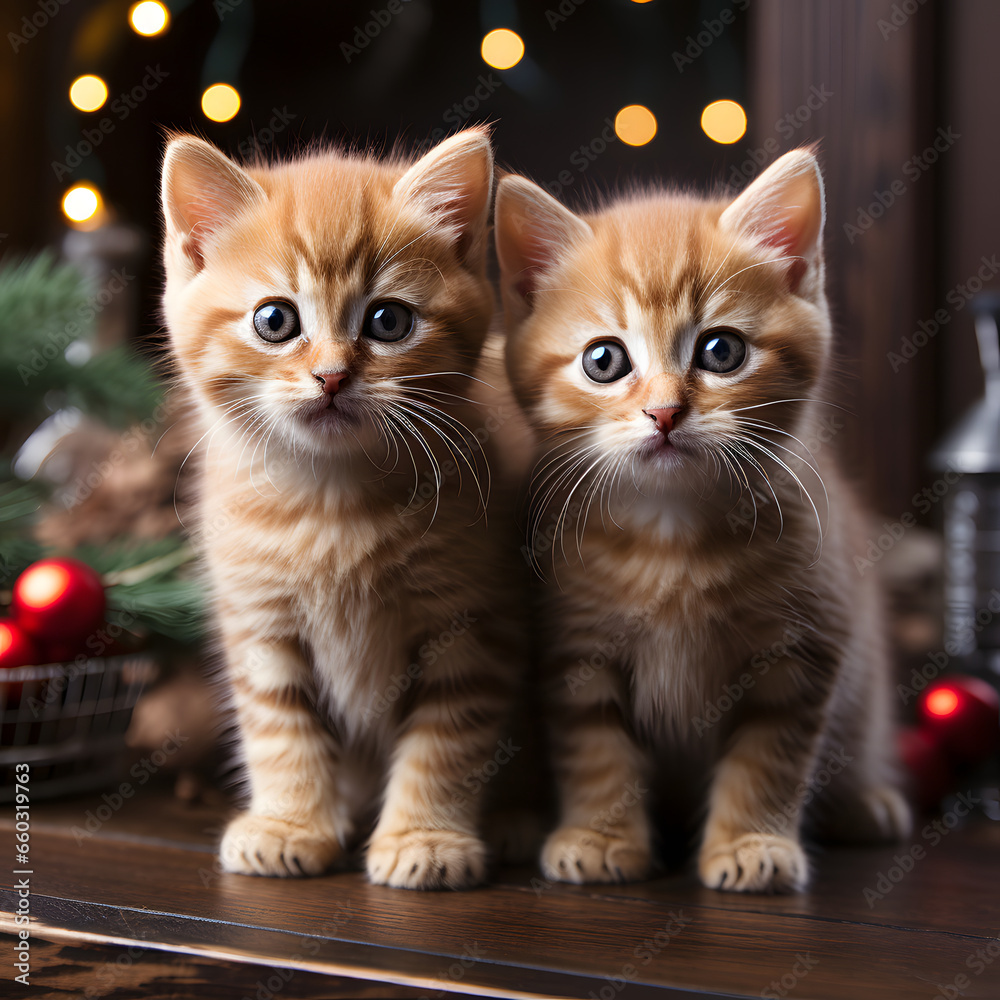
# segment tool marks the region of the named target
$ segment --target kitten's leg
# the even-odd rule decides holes
[[[574,882],[618,882],[642,879],[648,872],[651,858],[650,829],[645,805],[647,760],[627,730],[615,687],[616,669],[610,664],[586,677],[580,672],[578,656],[563,659],[563,670],[554,675],[548,702],[550,717],[550,750],[560,797],[560,825],[548,838],[541,855],[541,867],[547,879]]]
[[[698,859],[698,872],[705,886],[722,890],[762,892],[802,890],[808,881],[808,863],[799,841],[801,804],[814,761],[822,708],[815,703],[797,705],[790,709],[761,708],[758,715],[737,727],[732,745],[717,767],[710,794],[709,811]]]
[[[241,643],[227,636],[231,683],[248,774],[251,794],[249,809],[231,821],[222,839],[219,858],[226,872],[280,876],[319,875],[342,854],[336,832],[335,769],[338,751],[330,733],[317,719],[306,696],[310,670],[296,642],[268,643],[246,638]]]
[[[476,776],[488,761],[496,759],[499,766],[521,748],[503,744],[502,722],[508,710],[513,687],[509,665],[496,652],[503,648],[499,638],[481,643],[478,635],[464,633],[437,662],[440,669],[421,686],[397,744],[378,824],[372,835],[365,863],[371,882],[412,889],[466,888],[486,879],[486,848],[477,831],[485,791]]]

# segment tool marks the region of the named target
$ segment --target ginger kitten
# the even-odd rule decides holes
[[[651,867],[650,790],[702,774],[704,821],[697,864],[704,885],[738,892],[796,890],[807,884],[808,864],[799,837],[806,812],[825,832],[856,839],[900,837],[909,827],[909,812],[895,785],[887,663],[873,578],[858,579],[850,558],[864,543],[855,501],[826,446],[810,453],[803,442],[817,441],[832,335],[824,287],[822,178],[812,151],[801,149],[783,156],[732,202],[657,191],[623,197],[596,211],[575,215],[521,176],[506,176],[498,186],[495,224],[508,338],[506,362],[512,385],[538,441],[532,537],[536,561],[550,579],[541,613],[552,754],[560,791],[561,821],[542,851],[546,876],[575,882],[641,879]],[[674,812],[665,824],[683,828],[689,817]]]
[[[491,416],[473,399],[473,374],[494,305],[484,266],[494,163],[486,132],[472,128],[448,139],[416,162],[323,151],[281,164],[241,167],[201,139],[182,135],[169,142],[163,172],[166,283],[165,314],[180,380],[193,397],[204,434],[198,540],[205,555],[247,772],[250,805],[226,829],[219,854],[226,871],[277,876],[318,874],[332,865],[374,824],[365,861],[372,882],[411,888],[463,888],[484,879],[485,851],[478,829],[483,795],[471,792],[468,777],[495,758],[519,657],[505,566],[510,548],[488,533],[485,512]]]

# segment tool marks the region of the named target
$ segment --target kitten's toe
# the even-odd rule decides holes
[[[399,834],[375,835],[367,852],[366,867],[369,878],[373,883],[412,889],[463,889],[484,882],[486,873],[486,847],[478,838],[461,832],[446,830],[412,830]]]
[[[703,848],[699,857],[698,867],[701,880],[707,887],[727,891],[754,892],[779,892],[802,891],[808,882],[808,863],[802,848],[797,842],[786,837],[770,834],[745,834],[726,844]]]
[[[328,869],[341,856],[341,848],[335,837],[273,817],[244,813],[231,821],[222,838],[219,854],[222,869],[231,873],[286,877],[318,875]]]
[[[862,802],[877,830],[880,839],[891,841],[898,841],[908,836],[912,828],[912,815],[909,805],[899,791],[887,786],[869,789],[862,794]]]
[[[650,867],[651,855],[648,837],[644,832],[636,830],[623,830],[614,834],[603,834],[587,828],[562,827],[550,835],[542,851],[541,868],[547,879],[577,883],[634,881],[646,877]]]

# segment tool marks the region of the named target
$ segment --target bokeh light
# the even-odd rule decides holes
[[[215,84],[206,89],[202,97],[201,106],[204,113],[209,119],[218,122],[226,122],[232,119],[239,111],[241,102],[238,92],[231,86],[227,84]]]
[[[143,0],[132,6],[129,12],[129,22],[134,31],[143,36],[152,36],[163,32],[169,24],[169,13],[166,7],[157,0]]]
[[[62,210],[67,219],[78,228],[93,228],[100,223],[103,212],[103,200],[99,191],[92,185],[85,183],[73,185],[64,195],[62,201]]]
[[[736,142],[746,133],[747,119],[744,109],[737,102],[730,100],[717,100],[704,108],[701,118],[701,126],[706,135],[715,142],[722,144],[730,144]]]
[[[511,68],[521,60],[526,50],[522,39],[517,33],[508,29],[497,29],[488,33],[483,39],[481,47],[482,57],[487,64],[494,68],[502,70]]]
[[[74,107],[81,111],[90,112],[96,111],[103,106],[108,96],[108,89],[105,83],[100,77],[93,75],[85,75],[77,78],[71,85],[69,91],[70,100]]]
[[[637,146],[645,145],[653,139],[657,131],[657,124],[656,119],[652,112],[643,105],[633,104],[622,108],[616,115],[614,127],[616,134],[620,140],[630,145]]]
[[[939,688],[928,695],[926,701],[926,708],[930,714],[941,717],[950,715],[958,708],[959,700],[957,693],[950,688]]]

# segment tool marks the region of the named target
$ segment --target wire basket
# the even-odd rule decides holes
[[[0,802],[13,801],[15,790],[15,766],[22,762],[31,765],[31,798],[50,797],[98,789],[116,781],[129,754],[123,737],[142,689],[158,675],[155,663],[148,657],[131,655],[85,661],[21,667],[4,671],[0,684]]]

